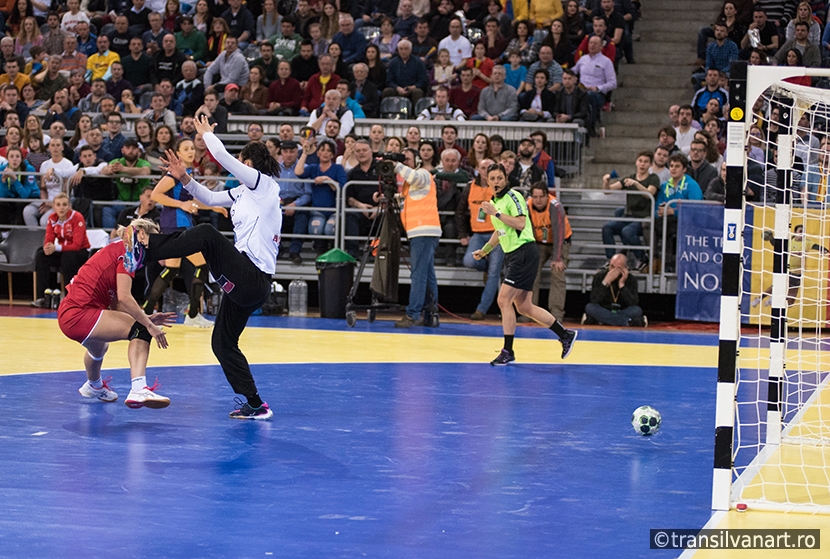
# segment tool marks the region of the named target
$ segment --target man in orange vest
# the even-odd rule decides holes
[[[456,224],[461,245],[467,247],[463,260],[463,266],[485,272],[485,284],[480,301],[470,320],[483,320],[497,295],[501,279],[500,275],[505,254],[500,246],[496,246],[484,259],[476,260],[472,254],[483,247],[494,231],[490,216],[483,211],[480,204],[493,199],[494,191],[487,183],[487,169],[495,162],[490,159],[483,159],[478,166],[479,176],[462,191],[455,213]]]
[[[532,304],[538,305],[540,280],[544,263],[550,259],[551,273],[548,307],[552,315],[559,321],[563,320],[566,295],[566,287],[565,270],[568,264],[572,232],[568,218],[561,203],[549,192],[546,182],[539,181],[531,186],[528,208],[535,238],[540,255],[536,279],[533,286]]]
[[[415,150],[407,148],[403,153],[405,158],[404,163],[396,163],[395,169],[400,185],[401,221],[410,243],[411,288],[405,316],[393,325],[397,328],[408,328],[417,324],[424,324],[422,314],[426,307],[428,316],[432,307],[437,309],[438,299],[438,288],[434,262],[435,253],[442,231],[438,213],[437,190],[432,175],[426,169],[419,169],[416,163],[418,155]]]

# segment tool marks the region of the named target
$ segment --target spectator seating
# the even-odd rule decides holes
[[[0,251],[5,257],[6,262],[0,262],[0,272],[7,272],[9,302],[13,301],[13,284],[12,273],[32,272],[34,287],[37,283],[35,268],[35,254],[38,248],[43,246],[45,235],[45,229],[14,229],[9,232],[8,236],[0,245]],[[33,301],[38,296],[33,287]]]
[[[405,97],[387,97],[382,100],[380,106],[380,115],[382,119],[402,120],[413,118],[413,109],[411,101]]]

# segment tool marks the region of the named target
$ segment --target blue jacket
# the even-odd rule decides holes
[[[98,52],[97,45],[97,36],[91,33],[86,41],[82,41],[79,37],[78,40],[78,51],[84,54],[88,57]]]
[[[285,182],[284,179],[294,179],[298,178],[295,172],[296,165],[289,168],[280,163],[280,179],[279,183],[280,189],[280,199],[285,200],[293,199],[295,206],[307,206],[311,203],[312,197],[312,189],[308,182]]]
[[[122,157],[122,148],[126,140],[126,139],[120,132],[115,138],[111,138],[109,133],[105,133],[103,141],[100,155],[103,161],[110,161]]]
[[[0,198],[19,198],[24,199],[39,198],[40,194],[40,190],[35,176],[29,175],[23,176],[19,175],[13,179],[5,179],[0,182]],[[21,172],[35,172],[33,166],[27,161],[23,161],[21,167]],[[0,174],[8,167],[8,163],[3,163],[0,167]]]
[[[341,57],[344,63],[349,64],[363,61],[364,53],[368,43],[363,34],[357,31],[353,31],[350,35],[346,36],[341,32],[336,33],[332,38],[332,42],[337,43],[341,48]]]
[[[387,70],[387,86],[393,88],[400,86],[404,87],[413,85],[425,92],[428,90],[429,82],[425,64],[417,57],[411,56],[407,62],[396,56],[389,63]]]
[[[360,118],[366,118],[365,112],[358,102],[353,97],[347,97],[345,101],[345,107],[349,110],[351,110],[355,119]]]
[[[660,186],[655,204],[655,217],[657,217],[657,212],[661,204],[674,200],[703,200],[703,194],[698,183],[688,175],[684,175],[679,184],[675,186],[671,178]],[[674,206],[675,215],[679,214],[679,209],[677,205]]]

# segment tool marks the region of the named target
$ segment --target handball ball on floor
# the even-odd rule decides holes
[[[660,413],[655,409],[646,405],[638,408],[633,412],[631,422],[635,431],[641,435],[648,436],[652,435],[658,432],[660,428],[662,420]]]

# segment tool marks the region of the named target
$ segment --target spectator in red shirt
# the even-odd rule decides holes
[[[616,46],[612,39],[607,34],[607,27],[606,20],[600,16],[593,17],[593,33],[584,36],[574,55],[574,64],[583,55],[588,52],[588,42],[591,37],[596,35],[602,39],[603,46],[601,52],[612,61],[616,60]]]
[[[303,94],[300,112],[301,116],[307,116],[321,105],[326,91],[335,88],[341,77],[333,73],[333,61],[330,55],[324,54],[318,57],[318,66],[320,71],[312,75],[309,79]]]
[[[268,114],[288,116],[295,116],[299,110],[303,93],[299,83],[295,78],[291,77],[291,63],[285,60],[279,62],[278,67],[278,79],[273,81],[269,86],[268,107]]]
[[[37,277],[37,293],[42,294],[50,285],[50,269],[54,267],[60,269],[66,283],[70,281],[86,261],[90,245],[86,233],[86,224],[83,217],[79,212],[72,210],[69,198],[65,193],[58,193],[53,200],[54,213],[49,216],[46,228],[44,244],[37,252],[35,258]],[[43,298],[39,298],[31,304],[40,308],[46,308],[48,302]]]
[[[471,67],[465,67],[460,70],[461,84],[450,89],[450,104],[462,110],[468,119],[477,113],[481,89],[473,85],[473,72]]]

